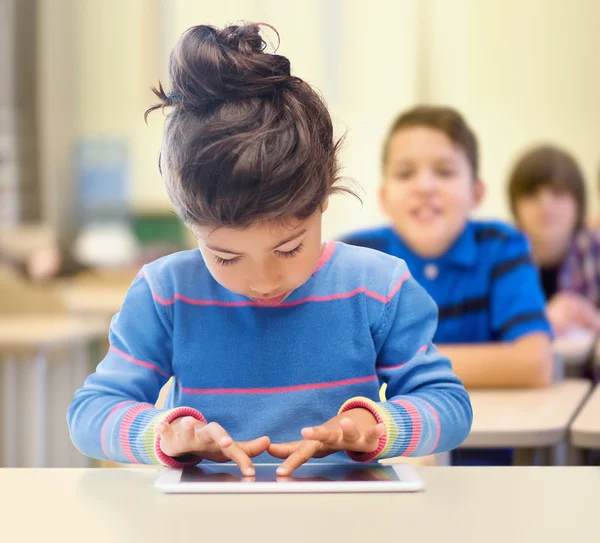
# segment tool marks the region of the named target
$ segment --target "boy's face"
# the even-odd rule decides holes
[[[578,218],[578,205],[572,194],[564,190],[559,190],[549,186],[542,186],[531,194],[522,196],[516,201],[515,206],[516,219],[520,227],[530,239],[534,247],[547,248],[554,245],[559,251],[564,251],[569,243],[574,232]]]
[[[264,305],[276,305],[282,302],[288,295],[307,281],[315,270],[322,252],[321,234],[322,212],[326,209],[326,205],[304,221],[293,219],[288,224],[256,224],[244,229],[201,227],[194,227],[193,231],[199,242],[199,247],[207,267],[214,279],[226,289],[249,298]]]
[[[483,184],[474,178],[466,153],[456,145],[441,131],[426,127],[417,126],[399,130],[389,140],[388,159],[384,172],[384,180],[380,195],[383,209],[390,218],[397,233],[412,250],[423,257],[435,258],[444,254],[463,231],[470,213],[481,200],[483,193]]]

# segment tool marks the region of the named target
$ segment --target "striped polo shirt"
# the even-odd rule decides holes
[[[545,302],[537,271],[532,261],[528,243],[524,235],[513,227],[498,221],[469,221],[462,233],[446,253],[436,258],[424,258],[414,253],[389,226],[355,232],[345,237],[344,242],[354,245],[372,248],[405,260],[413,276],[428,292],[439,307],[439,325],[433,341],[439,344],[480,343],[514,340],[529,333],[540,332],[551,334],[551,329],[545,315]]]

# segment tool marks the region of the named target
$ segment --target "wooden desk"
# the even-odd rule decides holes
[[[100,319],[82,319],[59,315],[38,315],[32,314],[7,317],[0,317],[0,352],[14,354],[26,352],[38,352],[41,348],[67,344],[72,342],[87,341],[103,336],[107,333],[106,324]]]
[[[34,424],[29,432],[35,445],[35,465],[42,467],[46,465],[47,449],[47,411],[49,359],[48,354],[51,348],[69,346],[73,348],[77,369],[76,373],[85,377],[89,372],[87,347],[90,341],[104,337],[107,333],[106,323],[95,319],[77,319],[65,316],[50,315],[46,316],[17,316],[0,318],[0,367],[2,379],[2,412],[3,418],[1,443],[3,448],[3,458],[6,465],[13,466],[17,465],[18,445],[18,436],[24,432],[19,427],[21,423],[18,392],[19,388],[19,365],[33,364],[35,376],[32,393],[34,408]]]
[[[461,447],[475,448],[502,447],[524,449],[539,449],[553,447],[565,441],[567,437],[569,426],[578,409],[584,401],[591,387],[590,381],[578,379],[567,379],[545,388],[520,390],[478,390],[469,392],[474,412],[474,418],[471,433]]]
[[[69,283],[65,283],[60,286],[57,291],[59,296],[67,311],[74,315],[98,316],[110,319],[120,310],[128,289],[128,285],[101,285]]]
[[[600,494],[600,471],[596,468],[417,468],[426,483],[426,491],[414,494],[228,495],[162,495],[152,487],[157,473],[154,469],[71,470],[0,470],[0,504],[3,515],[3,539],[22,543],[31,543],[55,538],[62,543],[147,543],[190,540],[236,542],[276,542],[337,541],[346,543],[404,540],[423,542],[504,543],[508,541],[550,543],[569,541],[592,541],[597,538],[597,498]]]
[[[35,252],[48,247],[55,245],[57,241],[55,233],[49,226],[41,223],[35,223],[12,228],[4,228],[0,229],[0,251],[19,259],[23,259]]]
[[[575,419],[570,429],[571,441],[572,445],[580,448],[589,449],[600,449],[600,385],[598,385],[593,392]]]

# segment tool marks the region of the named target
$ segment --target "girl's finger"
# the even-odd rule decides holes
[[[253,464],[249,457],[231,437],[221,425],[212,421],[203,428],[198,434],[204,434],[209,436],[212,441],[223,454],[227,458],[236,463],[239,467],[243,475],[248,476],[253,476],[255,472]]]
[[[271,443],[268,448],[268,453],[272,456],[276,458],[282,459],[286,459],[295,452],[302,442],[303,441],[297,441],[295,442],[290,442],[275,444]]]
[[[154,427],[156,432],[160,438],[160,447],[162,451],[166,454],[170,456],[176,456],[180,452],[177,448],[175,441],[175,431],[170,423],[160,422]]]
[[[171,425],[162,421],[155,425],[155,432],[164,439],[165,438],[170,435],[174,434],[174,430],[172,429]]]
[[[355,451],[357,452],[371,452],[376,449],[379,442],[380,437],[385,434],[385,424],[380,423],[375,426],[369,429],[365,432],[364,437],[362,443],[363,448],[360,450]]]
[[[175,425],[171,425],[174,427],[175,433],[179,435],[179,438],[182,443],[193,444],[196,440],[196,428],[204,426],[204,424],[193,417],[189,416],[181,418]]]
[[[277,476],[288,476],[296,469],[314,456],[321,446],[321,443],[317,441],[305,441],[289,456],[277,470]]]
[[[322,425],[320,426],[303,428],[300,434],[307,440],[319,441],[327,445],[332,445],[338,442],[343,437],[343,432],[339,426],[329,425],[328,426]]]
[[[222,438],[220,438],[218,442],[221,448],[222,453],[229,459],[237,464],[243,476],[252,477],[255,475],[255,469],[251,459],[236,442]],[[229,443],[226,446],[225,443]]]
[[[270,445],[270,437],[264,436],[250,441],[244,442],[239,442],[238,444],[243,451],[250,457],[254,457],[258,456],[262,454],[268,450]]]
[[[378,439],[385,433],[386,429],[384,424],[383,423],[379,423],[373,427],[369,429],[365,432],[365,438],[370,440],[373,439]]]
[[[355,422],[349,418],[342,418],[339,423],[343,434],[342,438],[344,442],[351,443],[358,442],[361,438],[361,434]]]
[[[196,418],[189,416],[185,417],[184,417],[179,420],[178,425],[179,429],[184,432],[189,432],[193,430],[195,426],[198,421]]]
[[[195,427],[195,437],[198,444],[202,447],[215,446],[216,448],[220,448],[219,439],[224,438],[229,438],[229,440],[233,441],[223,427],[217,423],[212,422],[200,427]]]

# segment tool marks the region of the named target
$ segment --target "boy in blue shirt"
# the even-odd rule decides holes
[[[415,279],[427,290],[439,307],[439,324],[434,340],[442,353],[452,360],[454,370],[467,387],[540,387],[550,384],[552,363],[551,332],[545,314],[544,298],[526,239],[519,231],[498,221],[476,221],[469,218],[471,212],[483,198],[484,187],[478,176],[478,155],[476,138],[461,116],[453,109],[437,107],[418,107],[398,116],[383,147],[383,182],[380,195],[383,209],[391,220],[391,226],[355,232],[345,238],[346,243],[372,248],[404,259]],[[501,455],[497,463],[508,462],[508,455]]]

